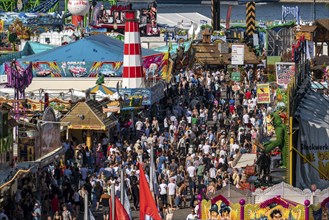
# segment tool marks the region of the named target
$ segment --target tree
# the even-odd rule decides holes
[[[17,35],[14,31],[13,33],[10,33],[8,38],[9,42],[13,45],[13,49],[15,52],[16,43],[17,39]]]

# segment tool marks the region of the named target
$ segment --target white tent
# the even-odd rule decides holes
[[[197,13],[158,13],[157,16],[157,21],[159,24],[171,26],[176,26],[180,28],[188,29],[190,28],[192,23],[194,23],[200,25],[206,23],[210,25],[211,23],[211,19],[201,14]]]

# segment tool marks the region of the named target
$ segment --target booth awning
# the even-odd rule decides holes
[[[59,156],[64,154],[65,149],[61,147],[53,151],[36,160],[35,162],[40,168],[41,166],[41,168],[46,166],[54,162],[55,159]]]

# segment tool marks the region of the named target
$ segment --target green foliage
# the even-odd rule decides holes
[[[276,94],[278,97],[279,93],[282,97],[282,101],[285,105],[286,107],[288,104],[288,97],[285,91],[284,91],[279,88],[276,90]]]
[[[201,29],[202,31],[208,28],[208,29],[212,29],[212,26],[207,24],[203,25],[202,24]]]
[[[10,43],[12,43],[16,42],[16,41],[18,37],[16,33],[14,32],[15,33],[10,33],[8,39]]]
[[[268,82],[275,82],[276,80],[276,74],[269,74],[268,78]]]

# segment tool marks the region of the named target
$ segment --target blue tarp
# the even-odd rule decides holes
[[[26,48],[28,45],[31,50],[32,50],[33,54],[38,54],[49,50],[58,47],[53,45],[42,44],[37,42],[30,41],[26,43]]]
[[[51,49],[57,47],[52,45],[41,44],[36,42],[28,41],[25,45],[22,51],[14,52],[9,54],[3,55],[0,58],[0,65],[1,63],[0,72],[0,76],[4,71],[3,72],[4,69],[3,64],[6,62],[10,62],[14,59],[18,60],[19,59],[25,56],[28,56],[40,53]]]
[[[77,61],[92,62],[97,62],[105,61],[118,62],[123,61],[124,42],[109,37],[105,35],[94,35],[63,46],[52,49],[41,53],[23,58],[17,61],[28,62],[46,61],[51,62],[68,62],[72,61],[79,62]],[[147,56],[160,53],[159,52],[151,50],[146,49],[142,49],[142,56]]]

